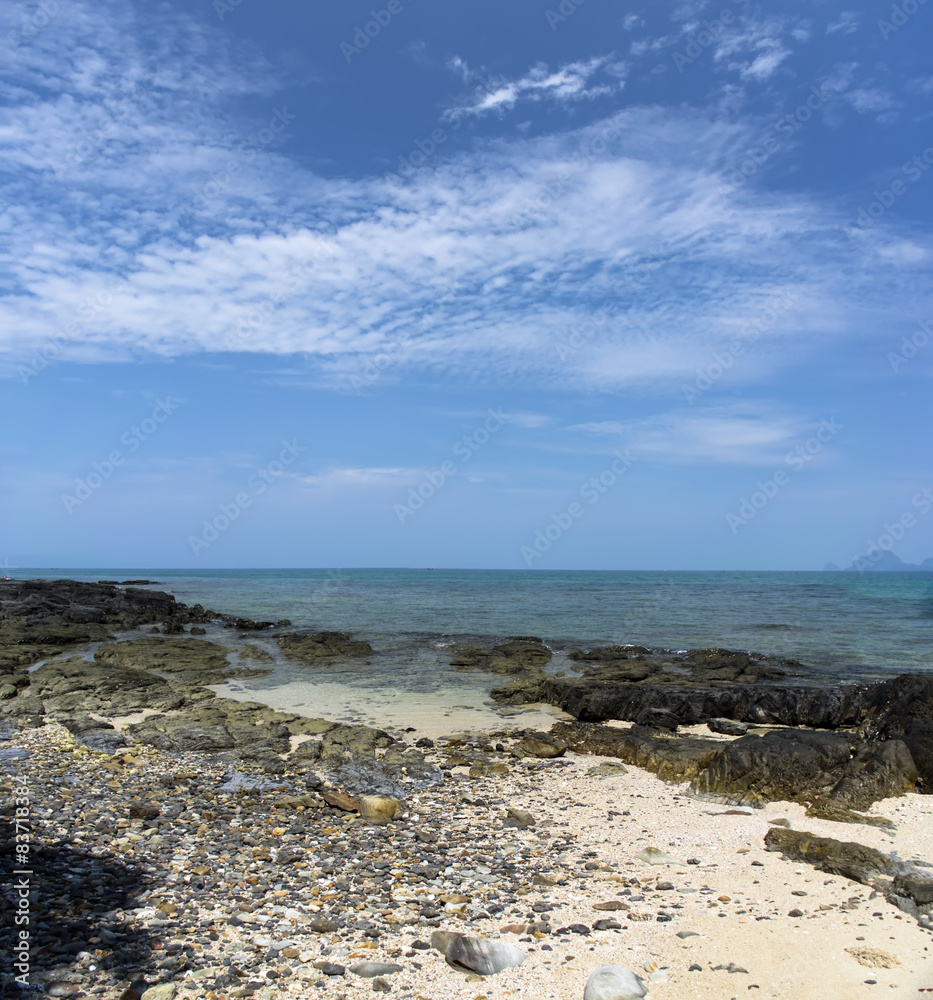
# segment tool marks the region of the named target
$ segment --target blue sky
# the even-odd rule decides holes
[[[933,86],[927,42],[933,5],[907,3],[577,3],[396,0],[386,3],[226,0],[151,4],[48,0],[6,5],[0,18],[3,277],[0,290],[1,560],[5,566],[415,566],[686,569],[716,568],[810,569],[851,561],[879,542],[913,563],[933,554],[930,375],[933,370]]]

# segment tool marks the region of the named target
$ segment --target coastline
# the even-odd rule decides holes
[[[502,674],[508,718],[464,709],[462,719],[398,715],[395,730],[329,714],[339,704],[340,680],[326,681],[312,717],[222,695],[268,670],[262,644],[243,641],[249,655],[233,659],[198,631],[219,616],[141,590],[97,590],[103,620],[76,622],[74,611],[37,623],[6,614],[4,626],[25,629],[7,649],[2,700],[5,817],[15,818],[15,791],[30,788],[32,857],[47,866],[29,917],[36,936],[30,975],[56,995],[118,997],[140,976],[163,991],[146,999],[292,996],[313,988],[347,996],[373,992],[375,980],[350,971],[361,960],[402,965],[382,975],[389,992],[416,998],[487,996],[582,997],[588,973],[605,962],[626,966],[645,978],[653,996],[722,997],[749,988],[764,996],[866,996],[886,985],[885,996],[908,996],[933,986],[929,908],[896,881],[909,871],[922,888],[933,857],[933,797],[909,790],[910,767],[892,758],[894,689],[883,688],[884,704],[866,707],[862,735],[752,721],[735,737],[663,715],[587,724],[543,708],[525,699],[546,650],[529,638],[452,651],[463,669]],[[713,788],[701,776],[738,746],[767,746],[792,732],[816,753],[857,744],[856,769],[841,760],[836,796],[848,814],[844,823],[762,790],[764,758],[753,760],[754,781]],[[618,655],[597,651],[584,676],[600,689],[672,690],[688,702],[737,687],[715,672],[737,670],[743,688],[771,691],[766,681],[747,681],[764,661],[690,658],[672,674],[633,647]],[[855,879],[820,871],[775,849],[774,830],[826,837],[879,851],[891,869]],[[525,953],[523,964],[480,979],[448,965],[429,939],[439,929],[511,944]],[[325,678],[330,664],[367,653],[346,633],[285,634],[284,646]],[[371,793],[394,796],[399,813],[378,824],[363,819],[359,799]],[[159,633],[115,643],[113,624],[142,628],[146,618]],[[67,657],[91,636],[98,644],[94,660]],[[30,656],[53,649],[55,636],[63,648],[30,674]],[[634,856],[648,846],[672,856],[656,866]],[[95,904],[82,885],[118,886]]]

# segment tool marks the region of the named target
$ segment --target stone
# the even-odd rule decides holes
[[[628,773],[628,769],[621,763],[606,762],[592,767],[586,771],[587,776],[594,776],[598,777],[609,776],[621,776]]]
[[[450,943],[445,953],[445,960],[452,966],[464,968],[483,976],[494,975],[506,969],[521,965],[527,955],[518,948],[504,942],[463,935],[457,935]]]
[[[669,854],[657,848],[649,846],[637,852],[635,856],[636,860],[653,865],[681,864],[678,860]]]
[[[933,877],[916,872],[900,874],[895,878],[892,888],[893,892],[911,899],[915,904],[924,905],[933,903]]]
[[[386,795],[365,795],[360,797],[359,802],[360,817],[371,822],[384,823],[398,816],[402,810],[401,803],[395,797]]]
[[[597,754],[601,756],[615,757],[626,763],[651,771],[666,781],[682,781],[694,778],[707,767],[722,751],[724,743],[705,737],[667,735],[655,729],[635,725],[628,729],[577,722],[573,723],[557,723],[551,730],[551,735],[562,740],[573,752]]]
[[[510,807],[507,810],[507,816],[503,822],[503,826],[523,829],[534,826],[536,822],[535,817],[528,811],[516,808]]]
[[[315,963],[315,967],[325,975],[333,977],[345,976],[346,971],[345,967],[337,963],[326,961],[319,963]]]
[[[707,720],[707,728],[712,732],[724,735],[733,736],[744,736],[748,731],[748,725],[744,723],[724,718],[715,718]]]
[[[598,967],[589,975],[584,991],[584,1000],[640,1000],[647,995],[648,991],[643,979],[630,970],[614,964],[609,964]]]
[[[343,792],[331,789],[325,789],[322,793],[322,797],[327,804],[344,811],[358,811],[360,808],[360,802]]]
[[[403,966],[392,963],[388,963],[364,961],[360,961],[349,967],[349,971],[355,975],[365,978],[373,978],[390,975],[403,970]]]
[[[375,977],[372,982],[372,990],[375,992],[388,992],[392,989],[389,983],[384,977]]]
[[[142,995],[142,1000],[174,1000],[177,990],[175,983],[163,983],[148,988]]]
[[[430,946],[445,956],[448,947],[454,939],[463,936],[462,933],[443,930],[434,930],[430,937]]]

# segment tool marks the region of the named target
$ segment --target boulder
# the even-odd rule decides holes
[[[399,815],[402,810],[401,802],[393,796],[375,794],[361,796],[359,800],[359,810],[361,818],[376,823],[385,823]]]
[[[742,736],[747,734],[749,725],[724,718],[715,718],[707,721],[707,728],[712,732],[724,735],[733,736]]]
[[[464,935],[455,935],[445,951],[445,959],[450,966],[463,968],[482,976],[494,975],[506,969],[518,966],[525,960],[526,954],[514,946],[501,941],[490,940]]]

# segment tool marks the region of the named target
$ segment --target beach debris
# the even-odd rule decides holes
[[[584,1000],[640,1000],[647,995],[648,990],[643,979],[630,970],[614,964],[608,964],[597,968],[590,975],[585,986]]]

